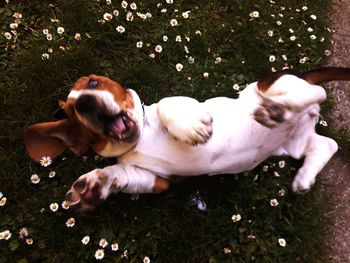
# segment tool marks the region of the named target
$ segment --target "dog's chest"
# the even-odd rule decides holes
[[[286,139],[291,130],[285,126],[272,130],[262,126],[252,119],[252,113],[258,104],[254,99],[247,101],[234,101],[224,98],[218,98],[205,102],[207,108],[213,119],[213,135],[206,144],[195,146],[190,145],[174,140],[162,126],[158,118],[156,111],[156,105],[152,105],[146,108],[146,116],[143,130],[139,141],[134,149],[119,158],[120,162],[130,164],[147,169],[155,173],[163,176],[178,175],[194,175],[207,174],[236,173],[252,169],[262,161],[272,154]]]

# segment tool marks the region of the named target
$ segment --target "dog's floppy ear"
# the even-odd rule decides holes
[[[80,123],[69,119],[57,120],[59,121],[41,123],[35,124],[26,128],[24,131],[24,140],[27,151],[30,157],[34,160],[38,162],[40,161],[42,157],[47,156],[54,158],[68,149],[72,150],[77,156],[87,151],[91,141],[92,136],[84,132]]]

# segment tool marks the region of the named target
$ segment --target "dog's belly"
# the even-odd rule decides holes
[[[164,129],[159,122],[154,105],[149,106],[146,110],[147,117],[140,140],[134,149],[126,154],[119,158],[120,162],[134,165],[151,171],[158,175],[166,177],[173,175],[190,175],[236,173],[252,169],[278,149],[291,136],[296,120],[291,120],[281,125],[277,128],[271,129],[262,126],[253,119],[252,114],[258,105],[258,98],[254,99],[233,101],[225,98],[217,98],[206,102],[207,109],[213,118],[213,134],[209,141],[205,144],[194,146],[174,140]]]

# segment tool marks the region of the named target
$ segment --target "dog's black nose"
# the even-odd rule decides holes
[[[97,101],[95,97],[95,96],[87,94],[85,95],[81,95],[77,100],[75,106],[76,110],[80,113],[89,113],[95,111],[97,106]]]

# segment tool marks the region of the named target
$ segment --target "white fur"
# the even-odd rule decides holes
[[[82,90],[73,90],[69,93],[68,98],[76,99],[76,100],[82,95],[88,94],[90,95],[94,95],[100,101],[104,103],[104,105],[109,112],[117,113],[120,111],[120,107],[115,101],[113,96],[114,95],[109,92],[104,90],[95,90],[86,89]]]

